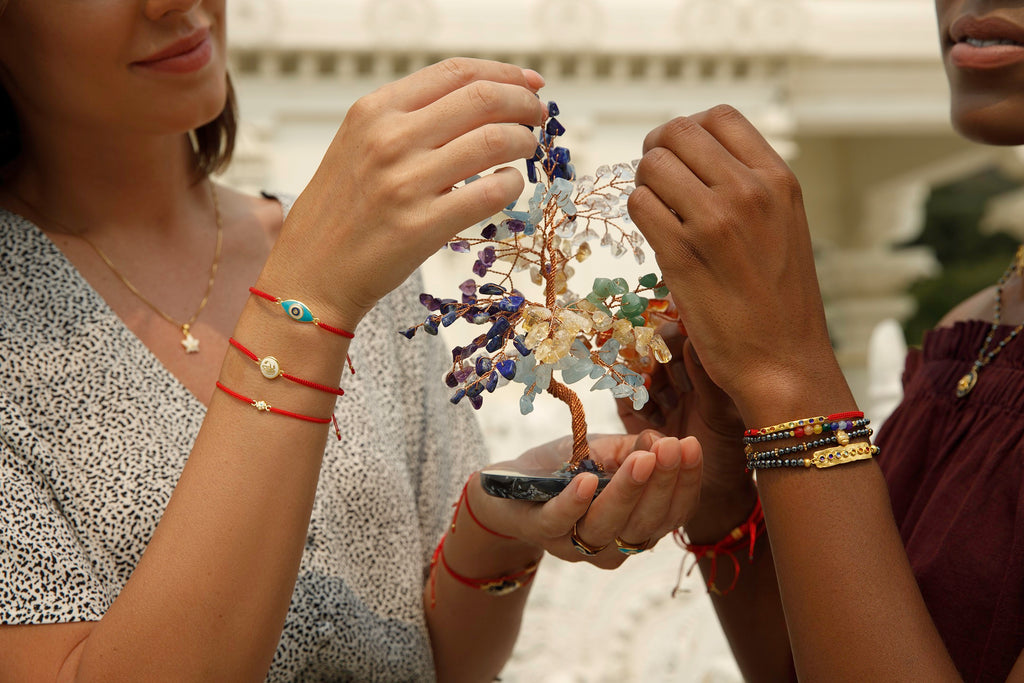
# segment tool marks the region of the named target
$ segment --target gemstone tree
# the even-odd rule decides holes
[[[535,186],[525,208],[517,211],[515,202],[482,228],[479,237],[456,237],[446,246],[454,252],[477,255],[471,269],[476,276],[461,283],[459,299],[422,294],[419,299],[429,312],[424,321],[400,332],[409,339],[420,329],[432,335],[460,320],[487,328],[465,345],[452,348],[452,368],[443,379],[453,389],[452,404],[467,400],[478,410],[485,394],[513,381],[524,386],[519,405],[523,415],[533,411],[535,397],[546,391],[567,404],[572,417],[573,454],[564,471],[570,473],[595,469],[586,439],[587,428],[582,402],[569,386],[586,378],[596,381],[590,390],[609,389],[614,397],[630,399],[637,410],[649,400],[643,375],[672,357],[656,328],[660,322],[677,319],[658,274],[644,275],[632,289],[624,278],[596,277],[589,293],[582,297],[569,290],[574,262],[584,262],[592,253],[592,243],[608,248],[616,258],[631,252],[638,264],[644,264],[643,239],[639,232],[622,227],[630,223],[625,204],[633,188],[635,163],[599,167],[593,177],[576,178],[569,151],[555,142],[566,131],[557,119],[558,106],[551,101],[545,125],[538,129],[537,153],[526,162],[528,180]],[[515,281],[528,279],[544,298],[535,302],[526,296]]]

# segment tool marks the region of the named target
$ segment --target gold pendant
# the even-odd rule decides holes
[[[199,340],[192,335],[189,329],[189,325],[182,325],[182,332],[185,338],[180,342],[186,354],[199,353]]]
[[[962,398],[969,394],[977,382],[978,378],[977,368],[972,367],[972,369],[958,381],[956,391],[957,398]]]

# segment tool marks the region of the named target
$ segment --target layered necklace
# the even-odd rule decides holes
[[[1002,296],[1005,284],[1013,274],[1022,275],[1024,271],[1024,245],[1020,245],[1013,260],[1009,265],[997,283],[993,321],[975,360],[970,370],[958,382],[956,388],[956,398],[964,398],[971,392],[977,382],[980,371],[1010,342],[1024,330],[1024,323],[1017,326],[990,351],[989,346],[993,340],[993,335],[1001,323],[1002,301]]]

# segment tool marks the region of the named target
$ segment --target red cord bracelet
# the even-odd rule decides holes
[[[694,556],[694,564],[684,573],[688,576],[704,557],[710,558],[712,562],[707,583],[708,591],[718,595],[726,595],[734,589],[737,583],[740,571],[740,564],[734,553],[748,545],[745,539],[749,539],[748,560],[752,560],[758,534],[764,532],[764,516],[759,496],[747,520],[735,528],[726,536],[714,544],[692,544],[687,542],[681,530],[674,530],[673,536],[677,543]],[[719,589],[715,582],[717,577],[717,562],[720,555],[728,556],[733,563],[734,575],[729,587],[724,590]],[[672,592],[673,598],[679,587],[679,581]],[[680,581],[682,574],[682,566],[680,572]]]
[[[300,414],[274,407],[264,401],[252,399],[232,390],[224,385],[220,381],[216,381],[216,387],[231,396],[247,403],[261,412],[269,412],[304,421],[320,424],[330,424],[333,422],[337,438],[341,439],[340,430],[334,417],[328,418],[321,418]]]
[[[456,572],[447,564],[443,551],[444,544],[447,538],[444,534],[431,557],[430,570],[431,608],[436,607],[436,568],[439,561],[449,575],[461,584],[484,592],[493,596],[506,596],[531,582],[540,564],[541,558],[536,559],[523,569],[512,574],[486,579],[475,579],[464,576]]]
[[[335,388],[300,378],[285,372],[281,370],[278,360],[272,356],[267,356],[261,359],[254,353],[233,338],[229,338],[229,343],[259,365],[261,374],[268,379],[273,379],[280,377],[301,385],[338,396],[343,396],[345,392],[340,388]]]
[[[473,512],[469,502],[468,493],[469,479],[464,485],[460,496],[453,506],[455,509],[450,527],[452,533],[455,533],[455,529],[459,511],[460,504],[465,500],[465,506],[468,513],[477,526],[483,530],[495,536],[515,541],[516,537],[503,534],[495,531],[482,524]]]
[[[280,304],[288,316],[298,322],[309,322],[327,331],[349,339],[354,338],[354,334],[345,330],[328,325],[313,315],[309,308],[302,302],[295,300],[283,300],[260,290],[254,287],[249,288],[250,293],[275,303]]]

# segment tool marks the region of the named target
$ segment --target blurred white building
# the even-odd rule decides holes
[[[591,173],[598,165],[636,159],[645,133],[668,119],[726,101],[744,112],[792,165],[802,183],[817,255],[818,269],[836,350],[861,405],[885,408],[891,401],[892,359],[882,360],[889,376],[874,381],[886,394],[871,391],[867,361],[870,338],[880,321],[906,318],[913,310],[906,287],[938,266],[928,250],[895,248],[919,234],[928,189],[996,163],[1018,174],[1023,166],[1018,152],[973,146],[954,135],[947,120],[947,88],[940,62],[932,0],[379,0],[233,0],[230,4],[231,67],[240,99],[243,125],[238,159],[225,179],[240,186],[298,192],[311,176],[351,103],[377,87],[451,54],[506,60],[539,70],[548,82],[541,96],[558,102],[578,173]],[[503,681],[730,681],[739,680],[698,579],[683,581],[692,592],[669,600],[682,554],[666,540],[653,552],[631,559],[625,570],[610,573],[548,562],[540,573],[519,645]],[[480,412],[497,460],[513,456],[525,447],[569,431],[568,415],[557,401],[525,418],[516,416],[517,397],[511,389],[504,405],[494,401]],[[449,295],[469,273],[466,259],[446,252],[427,264],[428,292]],[[595,274],[634,277],[657,267],[601,258],[594,257],[578,270],[579,282],[588,283]],[[592,431],[621,431],[609,398],[584,395]],[[994,205],[992,223],[1020,222],[1019,196]],[[900,355],[898,335],[876,355],[890,346]],[[396,321],[396,330],[415,321]]]

